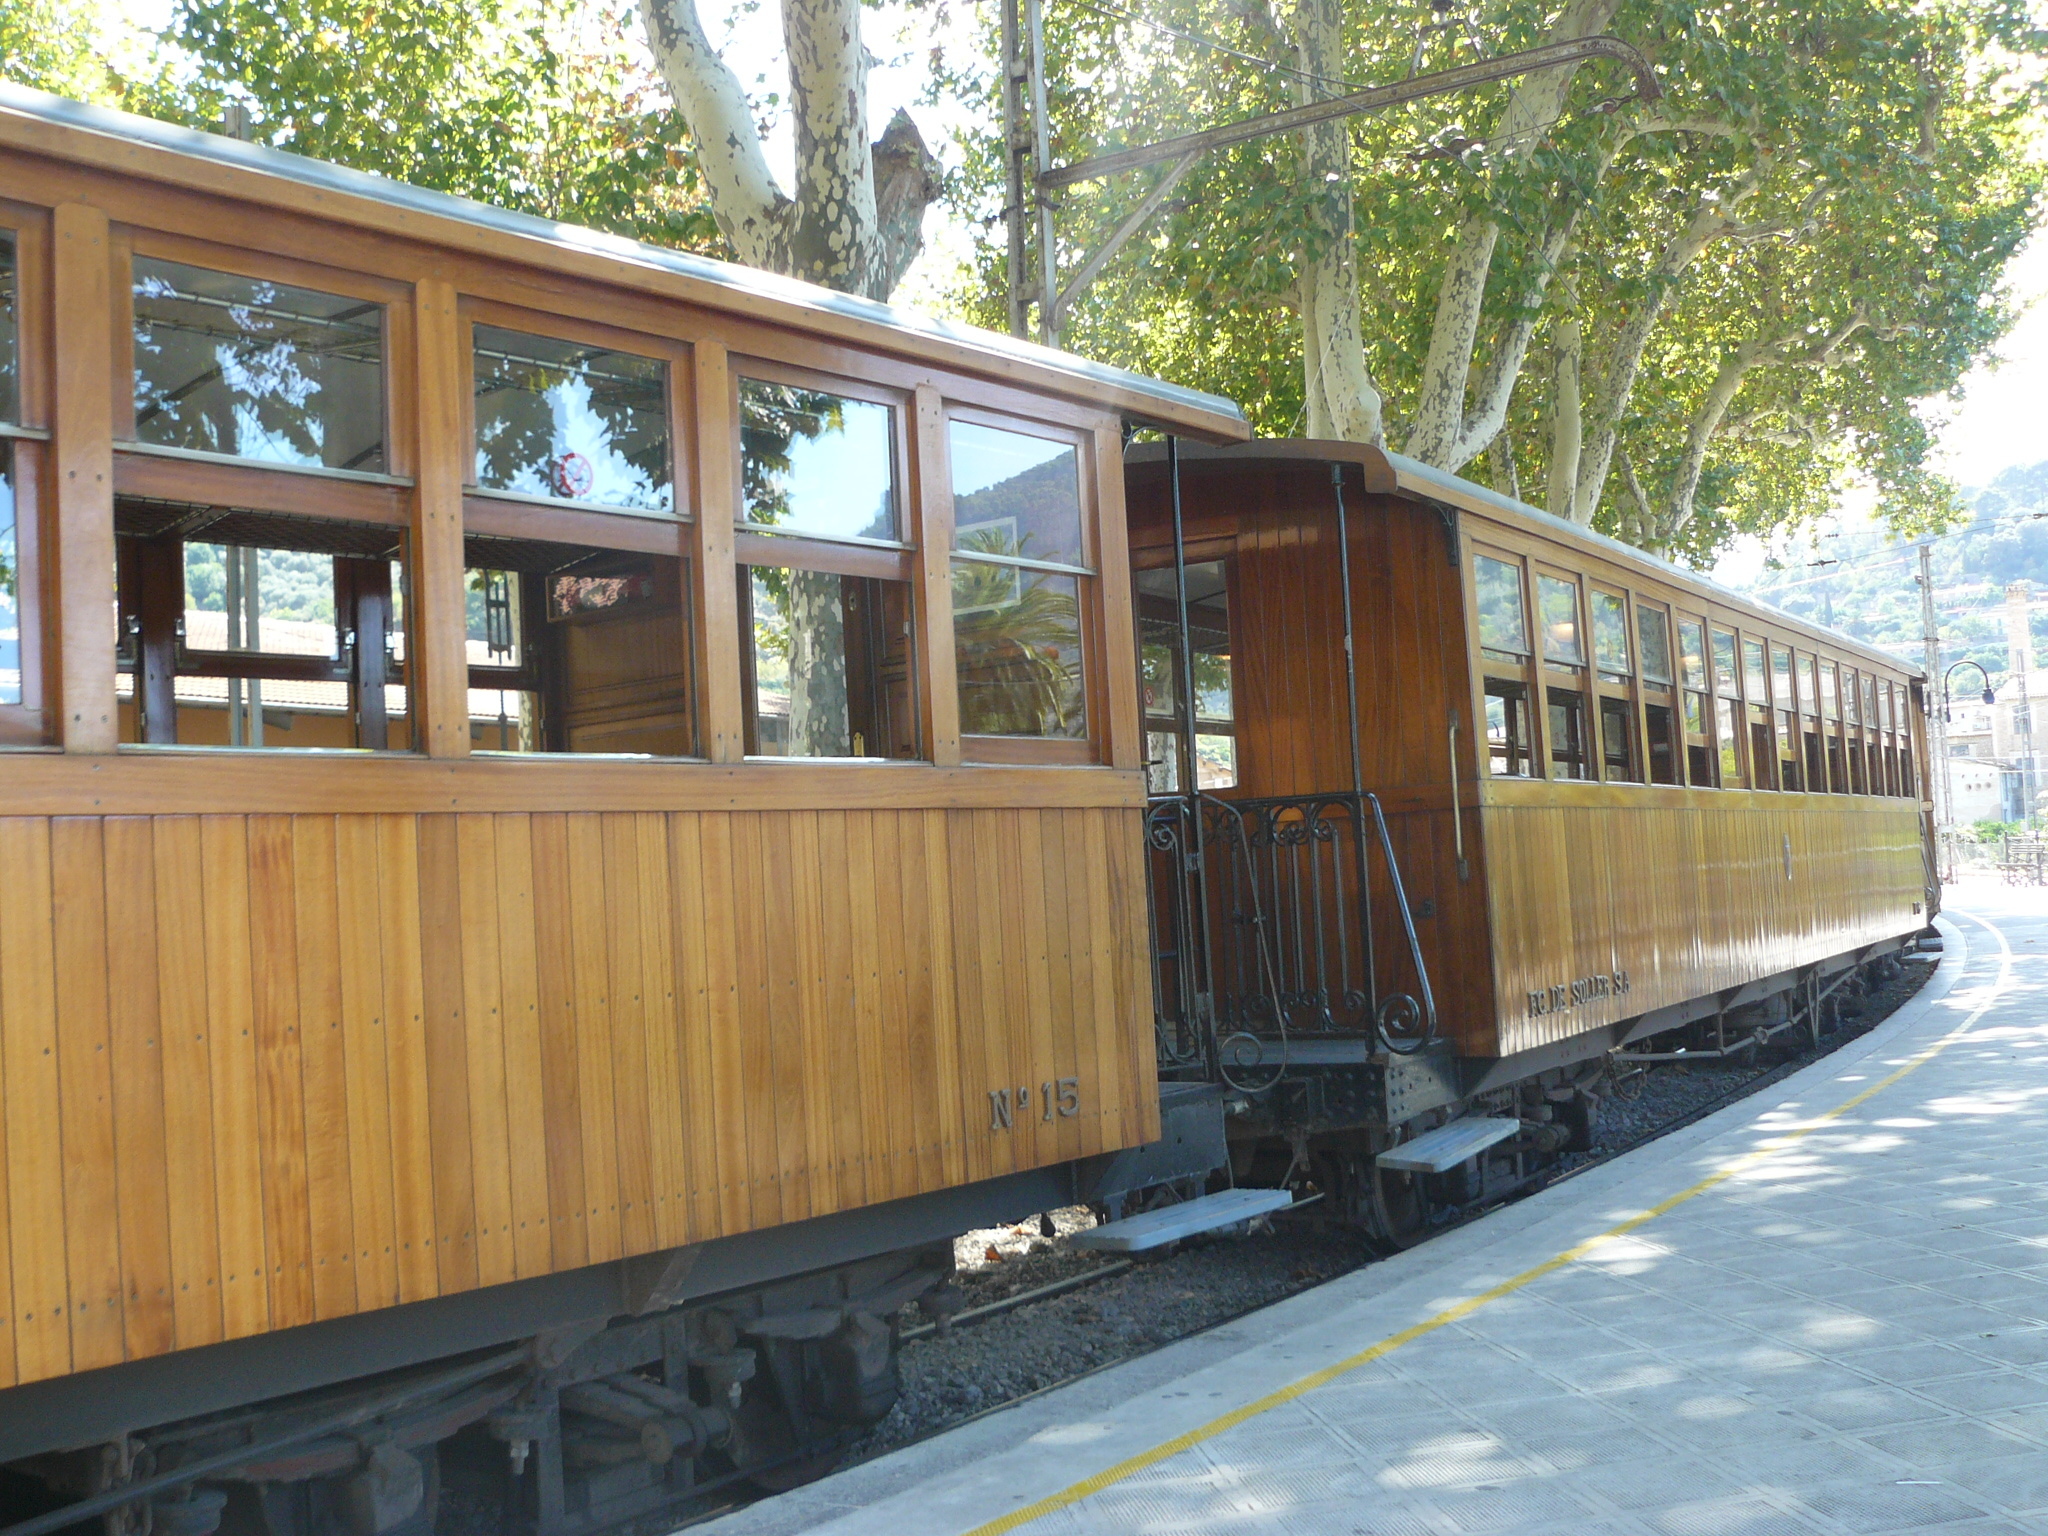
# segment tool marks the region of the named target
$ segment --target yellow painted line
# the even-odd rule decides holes
[[[1756,1162],[1790,1148],[1820,1128],[1850,1112],[1921,1067],[1967,1033],[2003,995],[2009,983],[2013,952],[1998,927],[1970,914],[1997,938],[2001,956],[1997,982],[1965,1021],[1885,1077],[1812,1120],[1765,1143],[1654,1206],[1481,1293],[1457,1303],[1354,1354],[1041,1499],[971,1529],[964,1536],[1001,1536],[1100,1492],[1132,1476],[1305,1395],[1468,1316],[1591,1253],[1601,1245],[1628,1234],[1732,1178]]]

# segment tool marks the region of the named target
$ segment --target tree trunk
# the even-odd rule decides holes
[[[1568,518],[1572,516],[1581,448],[1582,412],[1580,381],[1582,342],[1580,327],[1575,317],[1559,320],[1554,332],[1554,382],[1551,398],[1551,446],[1546,488],[1546,508],[1552,515]]]
[[[939,167],[906,114],[896,114],[880,141],[867,142],[866,53],[860,39],[860,0],[783,0],[783,17],[796,136],[796,196],[786,195],[769,170],[749,103],[738,80],[707,40],[693,0],[646,0],[645,19],[652,54],[692,134],[714,218],[742,263],[877,299],[886,299],[921,246],[922,212],[940,195]]]
[[[790,569],[786,580],[791,698],[788,753],[792,756],[841,757],[850,755],[845,630],[841,578],[833,574]]]
[[[1488,213],[1473,213],[1460,225],[1439,286],[1437,305],[1412,428],[1404,448],[1412,456],[1439,468],[1456,469],[1484,450],[1503,419],[1528,340],[1527,333],[1504,337],[1476,420],[1466,418],[1479,327],[1500,227]],[[1513,160],[1525,163],[1560,116],[1578,65],[1567,65],[1533,74],[1514,88],[1495,134],[1496,142],[1514,145]],[[1603,32],[1619,6],[1619,0],[1570,0],[1544,42],[1575,40]],[[1562,231],[1550,236],[1562,251]]]
[[[1348,125],[1341,120],[1302,130],[1304,172],[1317,194],[1315,249],[1297,278],[1304,341],[1305,429],[1308,437],[1380,444],[1384,439],[1380,398],[1365,361],[1358,279]],[[1296,85],[1297,100],[1303,104],[1342,92],[1342,0],[1298,0],[1291,17],[1299,68],[1313,79]]]

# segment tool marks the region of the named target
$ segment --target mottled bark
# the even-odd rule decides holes
[[[1316,195],[1316,252],[1304,265],[1297,284],[1304,339],[1305,429],[1309,437],[1379,444],[1384,440],[1380,397],[1365,361],[1357,269],[1349,127],[1342,121],[1312,126],[1301,134],[1305,174]],[[1342,92],[1343,14],[1341,0],[1297,0],[1290,16],[1299,69],[1314,80],[1298,83],[1295,96],[1302,104]]]
[[[845,756],[851,753],[845,653],[845,626],[841,577],[827,573],[791,569],[787,574],[791,700],[789,723],[789,753],[794,756]]]
[[[866,53],[861,41],[859,0],[784,0],[782,8],[796,140],[795,197],[781,190],[767,164],[751,110],[739,81],[708,42],[693,0],[646,0],[646,24],[650,47],[678,108],[692,130],[714,218],[742,262],[846,291],[885,300],[920,247],[922,214],[940,192],[938,168],[908,117],[899,112],[879,142],[867,142]]]
[[[1442,278],[1412,429],[1404,446],[1408,454],[1440,468],[1456,469],[1484,450],[1503,420],[1533,330],[1506,333],[1483,385],[1478,409],[1467,417],[1478,331],[1499,235],[1499,224],[1487,213],[1473,213],[1459,227]],[[1569,65],[1531,75],[1515,87],[1494,136],[1497,143],[1511,145],[1510,159],[1525,162],[1560,116],[1578,65]],[[1603,32],[1619,7],[1619,0],[1570,0],[1544,42],[1574,40]],[[1548,284],[1548,260],[1539,264],[1535,299]],[[1547,240],[1561,250],[1565,232],[1562,227]]]
[[[1582,334],[1576,318],[1565,318],[1555,325],[1553,347],[1554,371],[1551,398],[1551,443],[1546,489],[1546,509],[1556,517],[1572,516],[1582,441],[1582,411],[1580,377],[1582,354]]]

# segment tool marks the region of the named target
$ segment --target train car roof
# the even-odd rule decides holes
[[[1728,606],[1746,609],[1814,637],[1825,637],[1831,645],[1881,662],[1912,678],[1924,677],[1920,667],[1888,651],[1789,613],[1771,603],[1724,586],[1666,560],[1420,461],[1369,445],[1337,441],[1256,439],[1226,446],[1185,445],[1182,456],[1190,463],[1350,463],[1360,465],[1368,493],[1403,495],[1524,524],[1534,533],[1561,543],[1576,544],[1615,561],[1653,568],[1662,579],[1706,593]],[[1150,443],[1132,448],[1126,462],[1163,466],[1164,446]]]
[[[1239,406],[1227,399],[1004,335],[758,270],[504,209],[283,151],[0,82],[0,146],[259,203],[282,204],[313,216],[646,289],[881,350],[927,358],[967,371],[1106,405],[1136,423],[1216,442],[1240,441],[1250,433]]]

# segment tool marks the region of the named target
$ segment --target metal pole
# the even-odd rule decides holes
[[[1931,544],[1923,543],[1919,548],[1919,581],[1922,591],[1924,662],[1931,692],[1940,676],[1940,650],[1931,569]],[[1952,791],[1944,722],[1939,710],[1929,709],[1931,752],[1937,760],[1935,779],[1936,804],[1935,819],[1938,830],[1952,824]]]
[[[1167,457],[1170,486],[1180,660],[1180,682],[1185,724],[1182,770],[1185,780],[1183,788],[1188,814],[1187,866],[1183,871],[1184,889],[1190,889],[1197,913],[1201,948],[1198,974],[1202,983],[1194,1011],[1198,1033],[1213,1048],[1215,1044],[1212,1018],[1213,982],[1209,969],[1212,954],[1201,800],[1195,748],[1195,707],[1191,625],[1187,592],[1184,520],[1177,436],[1167,436]],[[1263,954],[1264,933],[1253,935]]]
[[[1021,94],[1025,66],[1020,55],[1020,33],[1018,0],[1002,0],[1000,24],[1002,111],[1005,161],[1005,220],[1008,239],[1007,273],[1008,329],[1013,336],[1026,337],[1026,274],[1027,248],[1025,224],[1026,177],[1024,159],[1029,147],[1023,120]]]
[[[1058,290],[1052,205],[1038,181],[1051,167],[1042,0],[1025,0],[1028,38],[1027,64],[1031,114],[1033,163],[1031,185],[1037,220],[1039,297],[1038,334],[1042,344],[1055,348],[1058,344]]]

